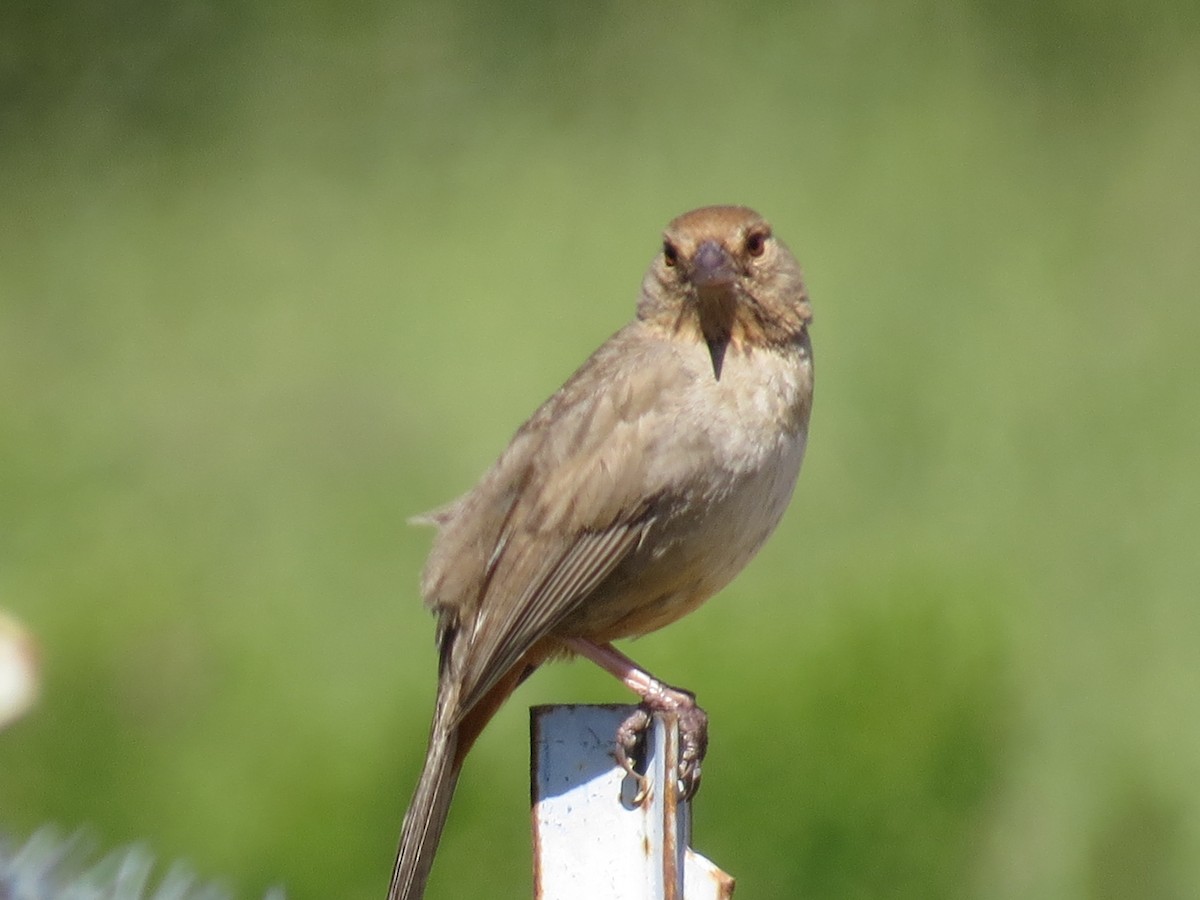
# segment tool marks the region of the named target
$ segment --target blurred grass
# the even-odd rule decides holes
[[[718,6],[399,5],[360,3],[5,6],[0,20],[0,600],[40,635],[48,680],[40,708],[0,740],[0,827],[22,836],[43,823],[89,824],[112,846],[138,839],[257,893],[282,880],[293,898],[378,896],[422,753],[434,675],[432,628],[414,588],[429,536],[404,520],[467,489],[526,414],[631,313],[639,277],[668,218],[703,202],[745,202],[766,212],[806,266],[815,303],[818,392],[811,447],[794,507],[759,561],[704,611],[632,648],[649,667],[698,691],[714,720],[714,744],[697,813],[697,843],[754,897],[1176,898],[1200,893],[1200,729],[1193,715],[1198,663],[1195,344],[1200,208],[1200,22],[1192,4],[1077,3]],[[540,672],[492,726],[469,761],[435,873],[430,898],[528,893],[524,704],[623,698],[604,675],[573,665]]]

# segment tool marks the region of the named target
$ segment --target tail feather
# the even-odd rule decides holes
[[[460,680],[444,669],[440,679],[436,709],[423,771],[403,821],[402,832],[387,900],[421,900],[465,756],[494,714],[515,689],[547,656],[547,648],[537,647],[518,664],[505,673],[487,693],[467,711],[460,710]]]
[[[419,900],[423,895],[440,837],[445,824],[461,766],[461,756],[457,753],[458,729],[438,720],[446,716],[446,708],[440,705],[430,737],[430,742],[423,771],[404,819],[399,846],[387,900]]]

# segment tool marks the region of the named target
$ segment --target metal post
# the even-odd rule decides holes
[[[690,805],[678,797],[675,775],[679,752],[678,722],[673,714],[656,714],[647,735],[646,772],[650,792],[640,806],[632,803],[638,783],[614,762],[614,737],[621,722],[635,710],[628,706],[562,706],[536,706],[531,712],[535,900],[726,900],[732,896],[734,879],[690,849]]]

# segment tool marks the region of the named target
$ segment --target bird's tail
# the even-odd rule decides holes
[[[439,679],[438,697],[424,768],[403,822],[401,836],[387,900],[421,900],[464,759],[485,726],[515,689],[547,656],[547,650],[539,645],[500,678],[486,693],[467,710],[462,710],[460,703],[460,682],[445,667]]]
[[[419,900],[423,895],[436,850],[447,816],[463,758],[458,752],[459,730],[453,722],[454,704],[445,703],[445,697],[440,697],[435,715],[423,771],[403,821],[400,841],[387,900]]]

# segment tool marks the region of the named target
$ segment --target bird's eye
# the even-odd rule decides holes
[[[745,248],[748,254],[753,257],[759,257],[764,253],[769,236],[769,232],[761,230],[754,230],[747,235],[745,241]]]
[[[679,255],[678,249],[669,241],[664,241],[663,248],[663,257],[665,264],[669,267],[673,267],[678,263]]]

